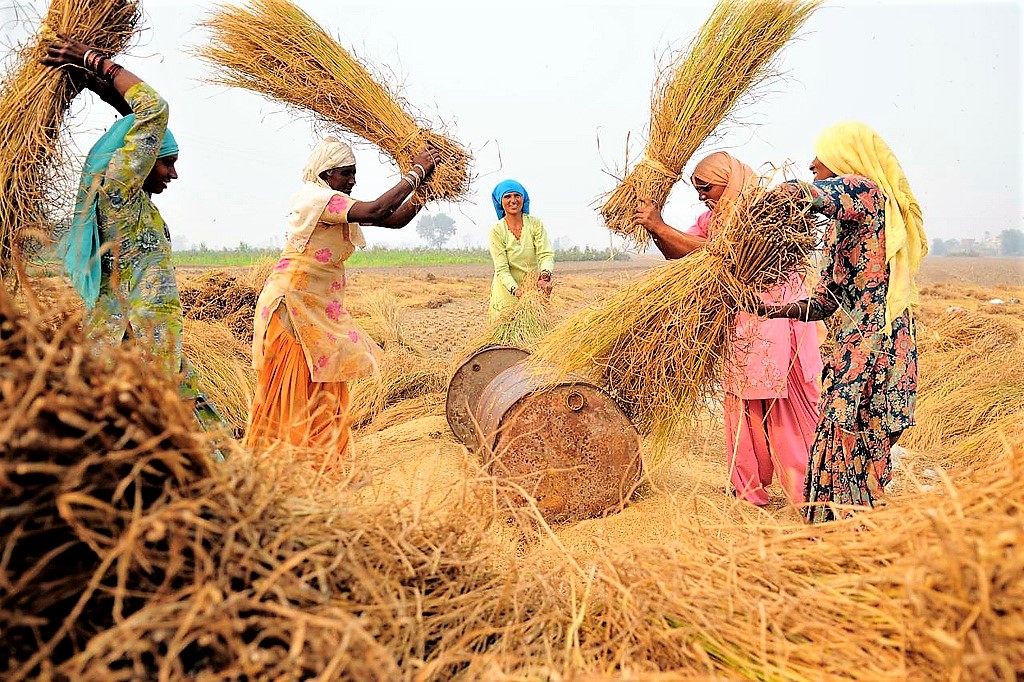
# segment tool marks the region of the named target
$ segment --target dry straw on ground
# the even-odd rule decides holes
[[[605,200],[600,211],[608,228],[627,237],[642,250],[649,242],[648,231],[635,223],[634,215],[639,199],[647,199],[662,207],[689,159],[730,113],[741,98],[771,73],[774,58],[817,8],[823,0],[720,0],[683,57],[662,73],[652,99],[649,142],[644,157]]]
[[[427,199],[459,200],[469,191],[471,157],[460,145],[420,123],[404,107],[409,105],[395,93],[391,93],[309,16],[288,0],[251,0],[248,8],[224,6],[212,14],[203,24],[212,33],[210,43],[200,48],[199,53],[218,69],[214,82],[246,89],[273,98],[304,111],[315,113],[322,121],[339,126],[379,147],[393,158],[403,173],[411,169],[413,154],[428,144],[439,150],[442,160],[426,188]]]
[[[910,493],[853,519],[812,528],[773,519],[757,510],[740,518],[676,513],[673,540],[594,542],[586,549],[568,549],[565,529],[507,525],[491,480],[451,486],[444,513],[429,513],[413,500],[358,502],[359,462],[342,485],[291,486],[287,496],[279,485],[309,475],[286,464],[290,453],[231,453],[228,464],[216,466],[173,382],[162,382],[127,347],[102,360],[90,353],[73,318],[57,328],[17,312],[0,291],[0,632],[0,674],[6,679],[280,679],[312,677],[391,680],[510,679],[677,679],[686,677],[862,681],[918,679],[1013,680],[1024,667],[1024,486],[1024,442],[995,439],[977,445],[973,469],[961,478],[941,474],[934,491]],[[955,351],[980,350],[986,339],[977,337]],[[422,444],[398,439],[402,458]],[[932,398],[930,386],[922,386],[922,401]]]
[[[237,275],[217,270],[182,282],[180,288],[180,298],[185,319],[209,322],[218,322],[230,328],[237,341],[247,346],[252,343],[255,308],[262,285],[258,288],[253,287],[252,275]]]
[[[950,465],[977,465],[979,453],[984,453],[1005,434],[1019,433],[1024,420],[1024,322],[1014,316],[955,310],[936,317],[921,320],[918,325],[920,391],[916,412],[917,426],[908,430],[900,444],[919,452],[947,452],[946,463]]]
[[[661,452],[674,431],[687,427],[696,413],[712,399],[720,380],[724,358],[729,351],[737,312],[752,309],[760,300],[757,293],[781,279],[788,272],[801,271],[815,240],[815,229],[805,201],[787,193],[754,186],[731,209],[717,211],[709,246],[659,267],[606,300],[600,301],[557,326],[538,346],[532,358],[557,368],[561,376],[579,372],[610,392],[643,435],[653,436],[654,452]]]
[[[200,377],[199,387],[227,421],[235,437],[240,437],[246,428],[256,387],[255,371],[252,367],[251,345],[241,343],[223,323],[186,320],[184,329],[183,353]]]
[[[68,156],[62,137],[64,119],[72,101],[81,91],[83,82],[80,75],[73,80],[71,68],[56,69],[39,64],[46,45],[59,34],[77,39],[112,55],[123,51],[135,33],[141,15],[138,4],[128,0],[52,0],[39,35],[17,53],[6,70],[0,95],[0,137],[5,141],[0,150],[0,246],[0,281],[11,280],[16,276],[14,261],[23,252],[26,238],[44,242],[52,238],[52,226],[56,221],[55,211],[70,208],[74,175],[67,166]]]
[[[352,311],[359,325],[378,345],[387,350],[402,348],[415,354],[421,354],[422,350],[410,339],[400,312],[398,301],[392,293],[385,289],[378,289],[360,296],[358,307],[353,306]]]

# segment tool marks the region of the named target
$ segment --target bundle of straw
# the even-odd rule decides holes
[[[539,279],[537,273],[531,272],[526,275],[521,285],[522,294],[511,307],[498,318],[475,344],[476,348],[493,344],[528,349],[534,347],[540,338],[549,331],[553,324],[553,320],[549,297],[538,286]]]
[[[4,78],[0,99],[0,136],[6,141],[0,150],[0,282],[6,277],[17,280],[15,264],[25,239],[46,240],[51,236],[53,208],[68,204],[72,178],[65,170],[65,153],[61,147],[62,124],[72,100],[81,92],[81,81],[75,82],[69,69],[55,69],[38,63],[46,47],[58,34],[79,40],[112,55],[123,51],[134,34],[140,18],[140,8],[133,0],[53,0],[37,38],[19,51]]]
[[[757,294],[794,271],[801,271],[815,240],[815,227],[806,202],[787,193],[754,186],[728,211],[720,211],[712,228],[713,239],[707,247],[657,268],[629,287],[569,318],[541,341],[531,359],[539,368],[554,366],[559,377],[580,373],[609,391],[643,435],[652,435],[656,448],[666,445],[674,429],[686,426],[717,389],[725,356],[729,351],[737,311],[753,308],[760,300]]]
[[[312,111],[324,121],[334,124],[374,144],[392,157],[403,173],[412,167],[411,155],[427,144],[438,150],[442,160],[426,188],[427,199],[457,200],[468,192],[470,155],[455,142],[422,126],[399,105],[404,101],[390,93],[347,51],[310,17],[288,0],[252,0],[250,9],[223,6],[202,24],[212,32],[211,43],[199,49],[199,54],[213,64],[218,72],[211,82],[248,89],[302,110]]]
[[[689,48],[688,54],[663,72],[653,94],[649,141],[644,157],[606,199],[600,211],[608,228],[634,242],[642,250],[650,241],[646,229],[635,223],[634,214],[639,199],[647,199],[659,206],[663,205],[689,159],[729,114],[743,95],[770,75],[774,58],[824,0],[720,0]]]

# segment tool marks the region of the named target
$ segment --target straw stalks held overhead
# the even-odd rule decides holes
[[[774,58],[824,0],[720,0],[685,54],[662,73],[654,88],[648,145],[644,157],[625,177],[604,202],[601,213],[608,228],[627,237],[642,250],[648,244],[649,236],[645,229],[634,222],[634,214],[639,199],[647,199],[662,207],[673,185],[678,181],[685,166],[695,152],[731,112],[741,97],[772,74]]]
[[[578,372],[608,390],[644,436],[653,436],[656,448],[666,445],[673,430],[687,426],[695,414],[717,390],[739,310],[752,310],[760,300],[758,293],[794,271],[802,271],[808,255],[816,240],[814,223],[805,200],[791,194],[756,186],[745,192],[731,210],[717,210],[711,240],[706,247],[657,268],[628,287],[566,320],[543,339],[532,357],[541,372],[550,362],[559,377]]]
[[[69,172],[67,154],[62,143],[63,122],[72,101],[83,89],[83,71],[70,68],[57,69],[41,65],[38,61],[48,44],[59,34],[77,39],[112,55],[122,52],[135,33],[140,16],[138,3],[128,0],[53,0],[37,36],[19,51],[5,71],[0,98],[0,137],[5,141],[0,150],[0,281],[16,281],[14,260],[25,252],[26,240],[44,242],[51,239],[56,209],[69,207],[75,174]]]
[[[339,126],[379,147],[393,158],[403,173],[411,169],[412,154],[429,144],[439,151],[442,159],[426,188],[427,199],[456,200],[466,196],[470,181],[470,155],[460,145],[420,123],[404,107],[407,103],[382,85],[347,51],[310,17],[288,0],[251,0],[249,8],[222,6],[203,23],[212,33],[210,44],[200,48],[199,53],[217,68],[214,82],[247,89],[315,114],[321,121]]]

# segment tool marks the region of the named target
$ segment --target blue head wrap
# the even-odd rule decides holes
[[[101,269],[99,256],[100,246],[100,237],[96,214],[97,200],[102,181],[113,154],[124,145],[125,137],[136,120],[133,114],[117,120],[110,128],[91,148],[85,162],[78,190],[72,224],[57,245],[59,255],[74,288],[82,298],[88,308],[92,308],[99,296]],[[178,145],[172,133],[167,129],[157,158],[178,154]]]
[[[505,212],[501,204],[501,200],[504,195],[511,192],[516,192],[522,195],[523,199],[523,214],[529,214],[530,210],[530,201],[528,193],[525,189],[518,181],[511,179],[507,179],[497,184],[492,193],[492,202],[499,219],[504,218]]]

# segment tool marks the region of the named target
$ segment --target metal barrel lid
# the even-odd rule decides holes
[[[490,345],[475,351],[462,362],[448,383],[445,410],[448,423],[455,437],[468,448],[473,451],[479,447],[475,418],[476,406],[486,386],[497,376],[509,367],[529,356],[528,351],[510,346]]]
[[[642,473],[641,440],[637,431],[623,411],[605,391],[577,377],[551,382],[532,363],[520,362],[506,370],[487,386],[479,402],[476,415],[490,451],[490,466],[492,474],[512,481],[533,498],[544,517],[550,521],[573,521],[602,515],[622,508],[639,482]],[[520,494],[512,493],[514,503],[525,503]]]

